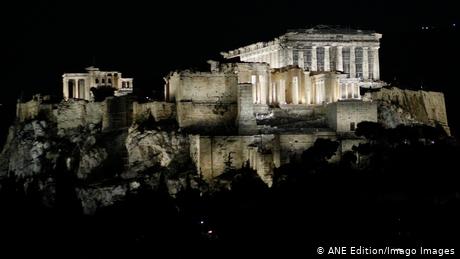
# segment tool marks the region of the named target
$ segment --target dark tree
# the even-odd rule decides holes
[[[97,102],[103,101],[108,97],[114,96],[114,93],[116,89],[114,87],[105,85],[100,86],[96,87],[98,88],[92,87],[91,90],[94,96],[94,100]]]
[[[302,162],[307,164],[316,165],[316,164],[325,162],[333,156],[336,152],[339,145],[339,143],[338,142],[327,139],[323,139],[319,138],[320,139],[317,139],[312,147],[304,151],[302,155]]]
[[[381,124],[374,122],[365,121],[358,123],[355,133],[358,136],[362,136],[370,140],[372,140],[381,139],[384,135],[384,128]]]

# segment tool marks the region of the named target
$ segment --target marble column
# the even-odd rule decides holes
[[[68,80],[65,78],[63,78],[63,91],[64,99],[67,100],[69,96],[68,85]]]
[[[257,76],[255,75],[251,75],[251,81],[253,89],[253,103],[257,103]]]
[[[379,51],[378,53],[379,47],[374,47],[372,48],[373,62],[373,78],[374,80],[378,80],[380,79],[379,64]]]
[[[292,93],[292,104],[299,104],[299,87],[298,77],[296,76],[295,75],[292,79],[292,89],[291,87]]]
[[[257,99],[256,103],[259,104],[260,104],[261,100],[261,81],[260,74],[257,78]]]
[[[311,66],[310,71],[317,71],[317,48],[316,46],[312,46],[311,51]]]
[[[352,99],[355,98],[355,86],[353,83],[349,86],[351,86],[351,97]]]
[[[350,73],[350,78],[355,78],[356,76],[356,71],[355,54],[355,46],[350,46],[350,68],[349,75]]]
[[[363,47],[362,50],[362,60],[363,58],[362,64],[363,68],[362,69],[363,75],[363,79],[368,79],[369,77],[369,70],[368,47]]]
[[[286,48],[287,54],[287,64],[286,64],[287,66],[292,65],[293,65],[293,50],[292,48],[288,48],[287,50]]]
[[[337,46],[336,49],[336,71],[343,71],[343,47],[341,46]]]
[[[330,68],[330,46],[324,46],[324,71],[328,71],[332,70]]]
[[[89,77],[85,78],[84,85],[85,83],[85,95],[86,99],[90,100],[91,98],[90,83],[88,78]],[[116,79],[116,77],[114,80],[115,83]]]
[[[304,69],[305,60],[304,59],[304,52],[303,50],[299,50],[298,55],[298,66],[303,69]]]
[[[278,49],[276,52],[276,57],[275,55],[276,61],[276,65],[277,65],[276,67],[278,68],[283,67],[283,53],[282,49]]]
[[[78,78],[74,81],[76,81],[76,97],[80,99],[82,99],[80,88],[80,79]]]
[[[267,84],[266,76],[265,74],[263,75],[259,75],[260,92],[260,96],[259,103],[262,104],[267,104]]]
[[[275,54],[272,50],[270,53],[270,67],[271,67],[273,68],[275,64]]]
[[[70,83],[71,87],[72,86],[68,94],[70,95],[68,95],[69,99],[70,97],[72,98],[76,98],[76,82],[75,84],[76,80],[74,79],[70,79],[67,81],[68,87]]]
[[[306,104],[312,104],[311,93],[312,92],[311,87],[311,81],[310,79],[306,79],[304,85],[305,83],[305,92],[304,92],[305,94]],[[304,75],[309,75],[306,73],[304,73]],[[306,78],[305,76],[304,78]]]
[[[279,104],[284,104],[286,103],[285,94],[285,81],[284,79],[280,79],[279,83],[278,94],[278,100]]]

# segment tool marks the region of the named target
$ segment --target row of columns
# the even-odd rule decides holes
[[[86,80],[82,78],[73,78],[69,79],[65,78],[63,80],[63,90],[64,98],[66,99],[71,98],[88,99],[90,95],[88,91],[87,93]]]
[[[263,104],[267,103],[266,97],[267,95],[267,89],[266,85],[268,84],[268,81],[265,75],[252,75],[251,78],[251,82],[253,86],[253,102],[256,103]]]
[[[298,104],[303,103],[310,104],[311,97],[315,104],[320,104],[326,101],[330,102],[336,100],[336,98],[341,99],[360,99],[359,85],[355,82],[342,82],[336,85],[334,90],[335,94],[334,96],[326,96],[326,87],[331,87],[326,85],[325,79],[320,79],[314,82],[312,86],[314,89],[309,90],[308,88],[304,88],[305,99],[301,97],[300,87],[307,87],[300,84],[301,82],[297,76],[292,76],[290,84],[290,92],[289,90],[290,97],[285,96],[287,94],[286,87],[288,82],[284,79],[273,80],[269,85],[263,75],[252,75],[252,86],[253,103],[258,104],[271,104],[276,103],[284,105],[289,97],[289,104]],[[268,98],[264,97],[265,93],[268,93]]]
[[[358,99],[360,98],[359,87],[357,83],[342,83],[341,86],[341,93],[340,98],[343,99]]]
[[[369,66],[372,65],[372,79],[377,80],[380,78],[379,69],[379,58],[378,47],[362,47],[362,68],[362,76],[365,80],[370,78],[370,71]],[[350,50],[350,60],[349,58],[350,66],[349,73],[351,78],[356,78],[356,47],[351,45]],[[335,69],[337,71],[344,71],[343,52],[343,46],[336,46]],[[310,71],[317,71],[318,69],[317,46],[311,46],[311,64]],[[324,50],[324,71],[332,71],[330,60],[330,50],[331,46],[323,46]],[[303,51],[298,52],[298,60],[299,67],[304,68],[305,61],[305,57]],[[293,64],[292,58],[293,54],[293,49],[288,49],[287,64]],[[371,65],[369,62],[369,58],[371,54],[373,62]]]
[[[254,54],[243,58],[244,61],[253,62],[264,62],[269,63],[272,68],[277,68],[294,64],[294,57],[292,47],[287,49],[282,49],[266,51]],[[371,78],[375,80],[380,80],[379,65],[379,52],[378,54],[379,47],[362,47],[362,76],[365,80]],[[336,53],[335,60],[335,68],[332,68],[330,60],[331,56],[331,46],[322,46],[324,49],[324,71],[330,71],[335,69],[337,71],[344,71],[343,52],[343,46],[335,46]],[[356,78],[356,46],[350,46],[349,70],[350,78]],[[310,71],[318,71],[318,63],[317,50],[318,46],[311,46],[311,64]],[[297,56],[299,67],[304,68],[305,60],[306,58],[303,51],[299,51]],[[370,73],[370,66],[372,66],[372,76]],[[372,64],[369,63],[370,57],[372,57]]]
[[[253,103],[258,104],[267,104],[278,103],[282,104],[286,103],[286,98],[285,94],[286,88],[286,81],[283,79],[272,81],[269,85],[262,75],[257,76],[253,75],[252,77],[253,93]],[[299,81],[296,77],[293,81],[293,104],[299,104],[299,97],[295,98],[295,89],[299,90]],[[268,101],[264,95],[268,90]],[[259,80],[256,79],[259,78]]]

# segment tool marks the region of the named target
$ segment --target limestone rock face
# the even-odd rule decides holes
[[[10,130],[8,139],[0,159],[2,163],[3,170],[0,171],[0,176],[6,176],[10,172],[19,178],[25,178],[40,174],[45,169],[47,161],[51,157],[49,153],[52,151],[53,140],[49,139],[49,130],[46,122],[36,120],[29,123],[15,126],[10,129]]]
[[[85,179],[88,175],[90,175],[93,170],[101,166],[108,155],[105,149],[101,148],[92,148],[83,153],[80,159],[79,167],[78,168],[77,177],[81,179]]]
[[[122,200],[126,196],[128,189],[128,185],[115,185],[113,186],[96,187],[80,188],[76,188],[77,196],[81,202],[83,213],[89,215],[94,214],[98,208],[105,207],[112,205],[118,201]]]
[[[124,199],[126,195],[140,188],[151,190],[159,190],[162,186],[173,197],[179,192],[187,188],[200,188],[201,182],[191,159],[189,137],[174,130],[167,131],[156,128],[148,130],[140,130],[136,125],[130,128],[107,132],[96,126],[100,122],[87,118],[83,121],[75,113],[82,112],[81,108],[89,105],[81,105],[81,100],[61,106],[56,115],[57,121],[49,120],[29,120],[17,123],[11,127],[6,143],[0,157],[0,189],[7,184],[13,184],[15,189],[23,189],[25,194],[37,195],[45,206],[52,207],[56,205],[56,197],[60,195],[56,190],[56,186],[66,185],[67,194],[72,193],[78,199],[78,203],[84,214],[94,214],[99,208],[111,206]]]
[[[379,121],[388,127],[394,127],[400,124],[409,124],[418,123],[432,126],[441,125],[448,135],[450,131],[448,124],[444,95],[440,92],[422,91],[423,90],[416,91],[392,87],[391,89],[383,88],[379,91],[372,94],[372,99],[379,102]]]
[[[1,156],[3,161],[4,167],[1,171],[5,176],[8,173],[13,176],[20,178],[25,178],[38,175],[48,174],[61,169],[58,161],[66,161],[67,165],[67,170],[76,170],[78,178],[84,178],[96,168],[100,166],[107,157],[107,151],[102,147],[97,147],[95,135],[89,129],[81,129],[67,132],[70,134],[60,136],[56,135],[56,127],[49,127],[46,121],[35,120],[17,125],[10,131],[10,135]]]
[[[378,106],[378,121],[387,127],[394,128],[399,125],[408,125],[415,124],[419,123],[409,112],[404,110],[400,107],[394,104],[386,102],[381,102]]]
[[[131,127],[126,140],[126,147],[128,154],[128,164],[131,172],[140,172],[152,167],[169,167],[174,162],[178,162],[182,159],[190,158],[189,145],[189,138],[174,131],[169,132],[156,130],[146,130],[142,132],[135,127]]]
[[[32,192],[39,196],[45,206],[53,207],[56,199],[56,184],[58,184],[58,178],[66,177],[70,179],[85,179],[96,172],[101,167],[108,157],[108,153],[105,147],[97,139],[97,131],[88,127],[82,127],[82,124],[73,122],[70,118],[65,124],[68,128],[64,131],[59,132],[58,123],[44,120],[37,120],[18,122],[10,128],[8,137],[0,157],[0,182],[15,183],[17,189],[22,189],[26,195]],[[67,110],[64,114],[70,114]]]

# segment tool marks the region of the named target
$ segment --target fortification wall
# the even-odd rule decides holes
[[[88,103],[88,101],[82,100],[72,99],[67,100],[69,101],[64,101],[58,104],[57,108],[53,110],[53,114],[56,122],[58,130],[64,130],[76,128],[85,126],[90,123],[97,124],[102,124],[103,119],[103,115],[106,111],[105,103]]]
[[[176,107],[175,103],[167,102],[161,102],[156,101],[152,102],[143,103],[133,102],[133,118],[137,119],[146,118],[152,116],[156,121],[174,119],[176,118]]]
[[[377,122],[378,117],[377,112],[377,103],[373,102],[355,101],[341,101],[329,104],[328,103],[327,112],[328,126],[338,132],[347,132],[352,131],[356,128],[358,123],[364,121],[368,121]]]
[[[280,105],[281,110],[287,112],[285,113],[289,116],[305,116],[310,117],[314,115],[319,115],[317,116],[326,115],[327,112],[326,107],[327,106],[321,105],[308,105],[310,106],[302,105],[294,105],[288,104],[286,105]]]
[[[230,168],[238,169],[242,167],[245,162],[249,160],[248,146],[254,142],[255,136],[200,136],[199,145],[199,166],[201,174],[205,180],[210,180],[220,175],[227,169],[232,169]]]
[[[276,149],[277,148],[273,146],[277,143],[275,135],[255,135],[251,136],[199,136],[199,147],[193,147],[193,150],[199,150],[199,164],[197,164],[200,173],[205,180],[211,181],[229,169],[240,169],[247,162],[249,162],[249,166],[254,169],[265,183],[272,185],[273,169],[275,165],[279,166],[279,161],[277,161]]]
[[[324,138],[334,140],[337,138],[335,132],[316,132],[318,133],[306,134],[283,134],[279,135],[280,164],[285,164],[291,162],[300,158],[303,152],[312,146],[318,138]]]
[[[132,99],[128,96],[121,96],[117,97],[111,97],[107,98],[104,102],[106,110],[102,114],[103,116],[102,129],[106,131],[115,130],[128,127],[132,124],[133,112],[133,104]]]
[[[238,136],[199,136],[195,143],[197,144],[191,144],[191,151],[194,155],[197,167],[203,178],[208,181],[211,181],[229,169],[239,169],[247,162],[249,162],[249,166],[254,169],[264,182],[271,186],[273,178],[273,169],[287,163],[291,162],[291,159],[299,159],[302,152],[314,145],[317,138],[324,138],[336,140],[337,136],[334,132],[318,132],[313,134],[279,135],[274,135],[270,134],[266,135]]]
[[[236,127],[235,123],[237,116],[237,103],[206,103],[184,102],[177,102],[177,120],[181,128],[200,129],[206,132],[223,129],[232,129]]]
[[[40,119],[46,119],[52,122],[56,123],[58,130],[67,130],[89,126],[95,128],[97,127],[103,130],[115,130],[130,126],[132,122],[132,116],[133,112],[131,100],[129,96],[107,98],[104,102],[91,102],[80,99],[71,99],[55,104],[44,103],[40,100],[34,99],[28,102],[17,104],[17,119],[20,123],[27,120]]]
[[[173,84],[173,88],[176,89],[176,101],[213,102],[223,102],[225,103],[236,102],[237,96],[237,87],[238,82],[237,75],[233,73],[212,72],[202,72],[194,73],[182,72],[178,74],[173,75],[180,78],[178,80],[171,80],[169,84]]]
[[[238,109],[237,113],[238,133],[241,135],[249,135],[257,133],[257,128],[256,119],[254,114],[252,98],[252,84],[246,83],[238,85]]]
[[[52,116],[53,105],[51,104],[45,104],[40,101],[42,100],[38,100],[34,98],[34,99],[28,102],[22,103],[17,103],[16,110],[16,118],[19,122],[23,122],[29,120],[35,119],[36,118],[40,115],[46,118],[51,118]]]
[[[212,131],[227,132],[236,130],[236,121],[238,110],[237,106],[238,94],[238,79],[236,73],[224,72],[196,72],[182,71],[171,75],[168,80],[168,87],[174,90],[176,94],[175,98],[177,110],[177,120],[180,127],[188,129],[200,131],[202,133],[209,133]]]

